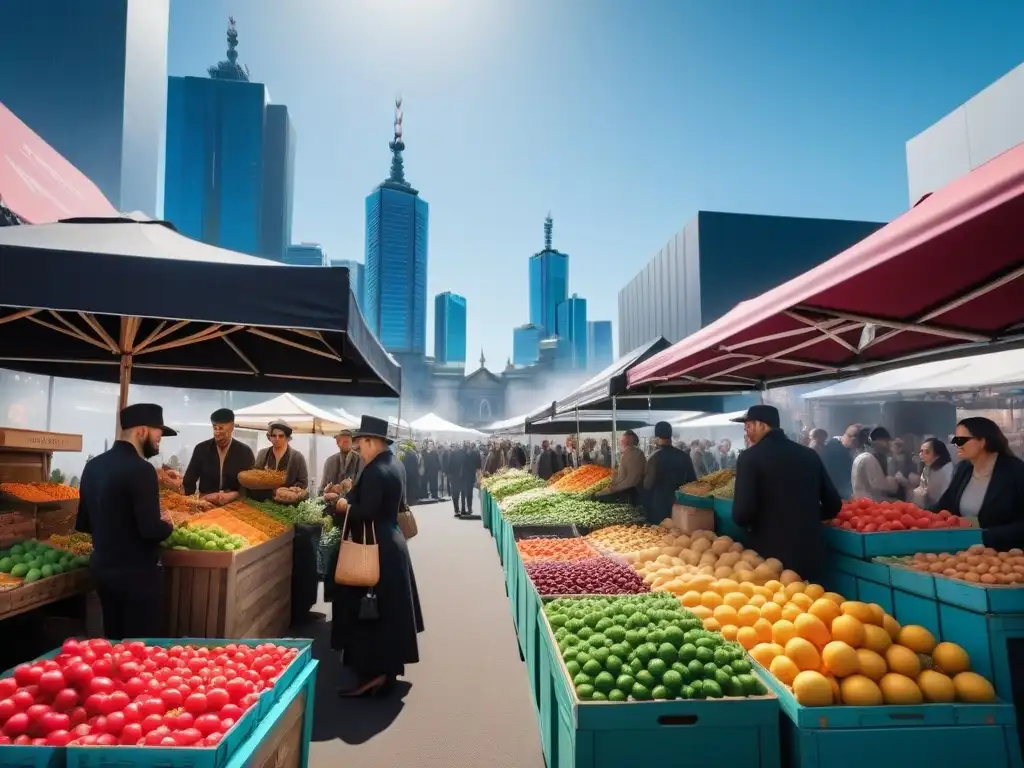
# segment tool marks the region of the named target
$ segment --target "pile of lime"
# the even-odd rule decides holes
[[[8,549],[0,550],[0,572],[23,579],[26,584],[88,566],[88,557],[74,555],[70,552],[52,547],[33,539],[18,543]]]
[[[245,538],[239,535],[229,533],[219,526],[200,526],[192,524],[188,526],[175,528],[170,537],[162,543],[162,547],[180,550],[232,551],[247,547],[249,543]]]
[[[704,630],[700,619],[682,607],[674,596],[664,593],[622,597],[560,598],[547,603],[544,610],[579,699],[612,702],[740,697],[766,694],[766,688],[752,672],[752,666],[740,644],[728,642],[718,633]]]

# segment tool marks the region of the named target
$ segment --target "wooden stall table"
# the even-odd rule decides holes
[[[82,452],[82,435],[47,432],[0,426],[0,483],[46,483],[49,479],[53,452]],[[0,491],[0,547],[5,549],[19,542],[30,539],[44,540],[55,534],[66,534],[72,530],[78,506],[78,498],[47,501],[27,501]],[[70,597],[91,591],[88,569],[78,569],[0,592],[0,621]]]
[[[206,638],[270,638],[283,636],[291,622],[291,580],[294,531],[290,526],[284,533],[258,545],[235,551],[163,550],[162,557],[166,573],[167,618],[170,636]]]

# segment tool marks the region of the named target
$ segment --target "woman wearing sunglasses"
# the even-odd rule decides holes
[[[949,487],[932,509],[939,510],[945,509],[961,517],[977,517],[983,532],[983,541],[986,546],[1002,551],[1024,546],[1024,463],[1010,452],[1006,437],[994,422],[984,417],[969,417],[958,422],[952,442],[961,460],[956,466]]]

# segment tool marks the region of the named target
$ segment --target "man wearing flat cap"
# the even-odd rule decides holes
[[[240,495],[239,473],[253,468],[255,460],[252,450],[242,442],[233,439],[235,416],[231,409],[221,408],[211,414],[213,437],[196,445],[185,473],[183,483],[184,492],[188,495],[194,494],[197,489],[204,500],[217,506],[222,506],[238,499]]]
[[[328,493],[337,494],[344,493],[340,487],[343,482],[347,480],[354,484],[362,468],[362,462],[358,452],[353,449],[352,442],[352,434],[350,430],[343,430],[336,435],[336,444],[339,451],[326,459],[323,469],[323,476],[320,487],[320,494]]]
[[[76,530],[92,535],[93,550],[90,560],[90,571],[101,605],[105,637],[116,640],[128,637],[165,637],[164,618],[164,576],[160,562],[160,543],[170,536],[173,526],[160,509],[158,472],[148,460],[159,455],[162,436],[176,436],[175,430],[164,425],[162,408],[156,404],[138,403],[120,410],[120,435],[111,448],[88,462],[81,477],[79,505],[75,524]]]
[[[732,420],[742,423],[750,447],[738,455],[732,516],[735,523],[751,532],[750,546],[765,558],[775,557],[805,580],[820,580],[826,561],[822,522],[835,517],[841,509],[842,502],[817,452],[788,438],[780,428],[779,412],[774,406],[759,404],[750,407],[744,416]]]
[[[656,525],[671,516],[676,490],[686,483],[696,480],[696,473],[689,455],[672,444],[673,431],[670,423],[662,421],[655,424],[655,441],[658,447],[647,460],[644,473],[644,488],[647,495],[643,503],[648,522]]]

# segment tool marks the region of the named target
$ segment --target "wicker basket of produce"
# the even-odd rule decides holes
[[[267,469],[253,469],[243,471],[238,474],[239,483],[244,487],[250,490],[275,490],[284,486],[286,475],[284,471],[271,470]]]

